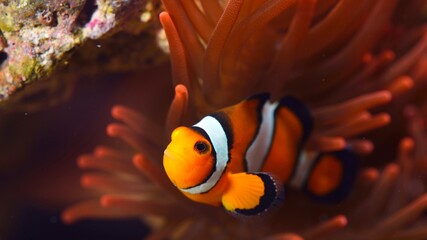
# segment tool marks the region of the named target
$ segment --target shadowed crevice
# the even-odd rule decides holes
[[[96,5],[96,0],[87,0],[77,19],[77,24],[82,27],[83,27],[90,21],[92,16],[98,8],[97,3]]]
[[[2,51],[0,51],[0,65],[1,67],[3,63],[7,60],[8,56],[6,52]]]

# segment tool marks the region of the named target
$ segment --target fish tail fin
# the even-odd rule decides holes
[[[352,189],[356,176],[358,165],[357,157],[350,150],[344,149],[346,150],[324,153],[320,153],[315,159],[311,167],[309,174],[303,187],[303,191],[310,197],[319,202],[328,202],[332,203],[341,201],[349,194]]]

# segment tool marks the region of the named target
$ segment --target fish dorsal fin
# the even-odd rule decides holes
[[[277,206],[282,202],[284,191],[282,184],[276,177],[268,173],[250,173],[242,172],[244,173],[228,174],[229,185],[222,197],[222,203],[225,209],[237,217],[243,217],[263,215],[269,211],[272,207]]]

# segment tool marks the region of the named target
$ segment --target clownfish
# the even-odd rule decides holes
[[[357,160],[353,154],[348,150],[324,153],[317,153],[302,150],[313,128],[312,117],[307,107],[294,97],[286,96],[275,102],[269,101],[269,94],[259,94],[230,107],[225,108],[203,118],[197,123],[190,127],[179,126],[171,133],[171,141],[164,152],[163,165],[167,175],[173,184],[187,197],[196,202],[217,206],[221,206],[234,215],[239,216],[255,216],[264,214],[284,200],[285,187],[292,187],[301,190],[314,199],[325,202],[335,202],[341,200],[349,193],[356,174]]]

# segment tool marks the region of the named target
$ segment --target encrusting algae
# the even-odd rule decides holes
[[[126,33],[130,36],[144,32],[141,37],[146,45],[155,45],[154,37],[148,32],[159,29],[159,25],[154,23],[152,16],[157,14],[161,8],[159,0],[134,0],[128,1],[96,0],[35,0],[31,1],[14,0],[0,1],[0,103],[4,104],[5,100],[9,100],[11,95],[17,98],[24,98],[19,95],[23,90],[35,94],[45,91],[51,91],[55,88],[55,84],[68,84],[63,78],[46,85],[46,79],[50,79],[54,71],[64,67],[74,52],[92,40],[109,38],[117,44],[124,41],[122,37],[117,39],[110,37],[119,32]],[[117,50],[103,53],[112,58],[120,57],[121,52]],[[93,53],[86,48],[79,53],[86,57],[93,57]],[[150,53],[141,52],[139,57],[131,60],[139,60],[150,57]],[[129,37],[127,43],[132,44],[133,38]],[[84,69],[85,65],[81,64],[79,69]],[[40,86],[26,88],[35,84]],[[96,69],[102,71],[102,65]],[[139,47],[133,50],[138,51]]]
[[[427,237],[422,213],[427,206],[425,191],[426,163],[426,106],[425,102],[427,37],[424,24],[425,20],[420,9],[427,4],[424,0],[404,1],[400,0],[300,0],[296,1],[278,0],[230,0],[225,4],[215,1],[183,1],[163,0],[166,11],[159,15],[169,42],[175,93],[164,123],[154,122],[152,118],[128,107],[119,105],[112,108],[111,114],[118,122],[107,125],[107,135],[121,139],[131,148],[98,146],[92,153],[81,156],[78,160],[79,168],[93,171],[82,175],[81,183],[84,187],[100,191],[100,197],[72,205],[62,213],[63,221],[70,223],[87,218],[143,218],[153,229],[147,239],[399,239],[423,239]],[[162,167],[161,159],[172,130],[181,125],[191,125],[204,115],[223,107],[232,105],[249,96],[267,91],[276,99],[286,94],[294,95],[303,100],[310,108],[314,118],[314,130],[307,143],[307,148],[319,151],[334,151],[349,147],[363,159],[374,151],[374,156],[387,156],[388,149],[376,149],[365,133],[384,126],[397,116],[404,115],[401,121],[391,123],[401,129],[406,128],[407,137],[402,136],[395,159],[380,159],[375,162],[386,166],[379,168],[363,166],[350,197],[338,205],[326,205],[313,202],[299,192],[290,190],[282,207],[270,216],[266,216],[260,221],[241,221],[230,216],[222,209],[198,204],[187,199],[172,186]],[[381,136],[377,141],[386,142],[390,136]],[[171,97],[159,92],[159,99]],[[390,105],[388,114],[386,104]]]

